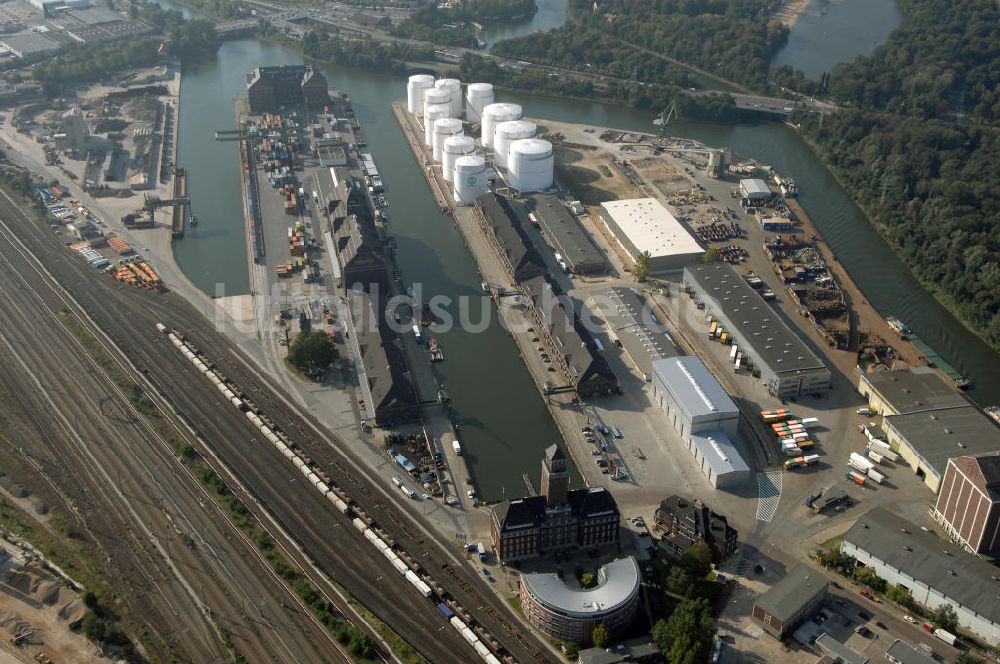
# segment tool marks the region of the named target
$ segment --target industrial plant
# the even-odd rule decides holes
[[[554,181],[554,152],[551,142],[536,137],[538,128],[534,123],[524,120],[522,106],[509,103],[496,103],[492,83],[470,83],[463,96],[461,81],[449,78],[436,79],[426,74],[417,74],[409,77],[406,90],[407,110],[423,127],[425,147],[430,148],[435,168],[439,168],[442,176],[452,187],[452,201],[459,206],[470,206],[492,187],[505,188],[518,193],[540,192],[552,188]]]

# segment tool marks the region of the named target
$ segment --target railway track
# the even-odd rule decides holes
[[[149,632],[172,639],[171,651],[185,662],[221,661],[234,655],[223,644],[223,630],[243,655],[257,661],[351,661],[306,610],[280,615],[264,609],[260,601],[294,605],[297,598],[289,592],[241,532],[231,526],[210,494],[180,466],[172,451],[76,337],[60,322],[60,314],[82,324],[68,309],[72,304],[49,285],[33,281],[44,276],[18,248],[7,227],[0,228],[0,260],[7,276],[20,281],[0,292],[0,342],[9,352],[3,354],[5,386],[41,412],[50,414],[46,450],[51,484],[68,485],[65,492],[84,496],[77,523],[102,550],[102,558],[118,566],[120,594],[135,616],[145,617]]]
[[[550,656],[533,636],[525,634],[508,608],[495,596],[484,597],[474,590],[476,579],[453,552],[447,550],[421,532],[412,515],[396,513],[382,488],[369,482],[359,469],[364,467],[345,441],[323,429],[310,415],[292,407],[292,400],[246,365],[235,345],[178,296],[134,290],[103,280],[61,249],[40,225],[25,218],[10,202],[0,197],[0,217],[20,219],[22,239],[35,255],[43,256],[47,267],[126,356],[169,400],[250,494],[249,506],[266,522],[269,514],[293,535],[302,556],[349,591],[432,661],[451,661],[464,643],[438,630],[440,619],[424,601],[408,600],[401,587],[374,581],[380,577],[389,581],[384,561],[358,556],[358,541],[328,519],[329,507],[312,491],[295,486],[294,472],[280,469],[279,457],[240,416],[223,410],[218,393],[197,384],[189,369],[164,342],[156,343],[154,324],[159,321],[186,330],[198,346],[218,361],[221,370],[236,381],[300,445],[335,482],[345,487],[382,526],[430,571],[451,564],[455,576],[443,580],[448,593],[472,612],[475,619],[499,640],[519,662],[550,661]]]

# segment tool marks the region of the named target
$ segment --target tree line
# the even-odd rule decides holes
[[[1000,193],[990,174],[1000,172],[1000,140],[996,125],[1000,108],[1000,15],[995,3],[977,0],[899,0],[904,20],[883,46],[849,64],[835,67],[830,78],[830,96],[849,109],[823,118],[798,111],[792,119],[916,276],[995,348],[1000,349]]]
[[[551,75],[534,69],[501,68],[494,60],[475,55],[466,54],[461,61],[458,75],[463,80],[478,80],[491,81],[496,87],[513,90],[530,90],[540,93],[623,103],[638,109],[651,110],[650,120],[652,124],[653,116],[673,104],[680,116],[723,123],[731,123],[750,118],[750,113],[737,108],[732,97],[727,94],[689,95],[675,85],[643,84],[636,82],[614,81],[598,86],[591,82]]]
[[[47,96],[56,96],[65,86],[83,82],[89,82],[122,70],[153,65],[157,62],[161,43],[166,45],[171,53],[183,59],[191,59],[214,53],[218,45],[214,24],[203,19],[185,20],[178,11],[164,10],[154,3],[132,7],[134,15],[151,26],[160,36],[146,35],[109,42],[74,45],[52,56],[46,55],[35,62],[31,70],[31,77],[41,83]]]
[[[433,49],[428,46],[417,46],[399,42],[380,43],[368,38],[348,38],[323,31],[309,31],[303,38],[301,45],[303,53],[307,56],[319,60],[386,73],[405,74],[408,70],[407,62],[416,61],[428,61],[434,59]]]
[[[437,3],[424,4],[403,21],[392,26],[389,31],[395,36],[426,41],[434,44],[472,48],[478,47],[478,32],[471,22],[490,23],[500,20],[531,16],[538,10],[534,0],[478,0],[449,7],[438,7]]]
[[[564,26],[547,32],[505,41],[494,47],[497,53],[510,57],[573,65],[588,63],[610,75],[649,82],[683,84],[679,79],[681,68],[667,65],[661,55],[690,64],[752,87],[766,88],[770,58],[787,42],[787,27],[769,19],[770,3],[759,0],[652,0],[641,2],[630,0],[604,0],[597,4],[589,0],[571,0],[568,20]]]

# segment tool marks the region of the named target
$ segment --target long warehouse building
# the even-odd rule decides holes
[[[738,408],[715,377],[698,357],[681,356],[653,361],[653,399],[665,413],[672,427],[676,430],[712,486],[718,490],[742,486],[749,478],[751,471],[730,439],[737,435],[739,416]]]
[[[877,507],[860,518],[843,537],[841,552],[856,559],[859,565],[869,566],[876,574],[891,585],[901,584],[909,590],[914,600],[931,610],[945,604],[951,605],[957,615],[959,625],[992,645],[1000,645],[1000,577],[996,567],[881,507]]]
[[[603,202],[599,214],[618,242],[634,262],[645,252],[649,253],[650,272],[655,273],[677,271],[698,261],[704,253],[704,249],[684,225],[675,218],[665,206],[655,198],[643,198]]]
[[[771,307],[728,263],[685,267],[683,280],[684,288],[696,303],[705,307],[706,312],[714,316],[757,370],[764,385],[771,394],[780,397],[821,394],[829,390],[831,383],[831,371],[781,319]]]

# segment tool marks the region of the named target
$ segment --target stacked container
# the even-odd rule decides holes
[[[449,78],[436,80],[435,87],[438,89],[447,90],[450,95],[451,117],[461,118],[463,113],[463,106],[462,85],[460,80]]]
[[[508,161],[508,173],[507,180],[510,187],[522,192],[542,191],[552,186],[554,175],[554,157],[551,143],[541,139],[530,138],[513,141],[510,146]]]
[[[407,105],[408,111],[418,117],[422,117],[423,113],[423,98],[426,91],[434,87],[434,80],[433,76],[422,74],[418,74],[409,77],[407,85]]]
[[[508,168],[508,158],[510,145],[515,141],[534,137],[537,131],[537,126],[533,123],[522,120],[513,120],[497,124],[494,130],[493,146],[494,150],[494,160],[497,167]]]
[[[483,108],[481,122],[481,136],[482,144],[487,147],[493,147],[494,132],[496,125],[502,122],[522,119],[523,113],[521,105],[506,103],[496,103],[488,105]]]
[[[441,118],[434,121],[432,140],[432,152],[434,161],[438,162],[442,162],[443,146],[445,140],[451,137],[459,136],[463,134],[463,125],[462,121],[454,117]]]
[[[433,146],[433,130],[435,121],[439,119],[450,117],[450,106],[446,103],[437,105],[425,106],[424,127],[425,125],[425,144],[428,148]]]
[[[472,83],[468,85],[466,96],[466,119],[470,122],[480,122],[483,110],[487,106],[493,104],[495,100],[493,85],[489,83]]]
[[[473,137],[461,135],[445,138],[442,147],[442,173],[445,180],[452,183],[454,180],[453,174],[455,162],[459,157],[473,154],[475,150],[475,142]]]
[[[487,175],[484,157],[477,155],[457,157],[453,170],[454,186],[454,200],[458,205],[467,206],[472,205],[478,197],[484,195],[487,191]]]

